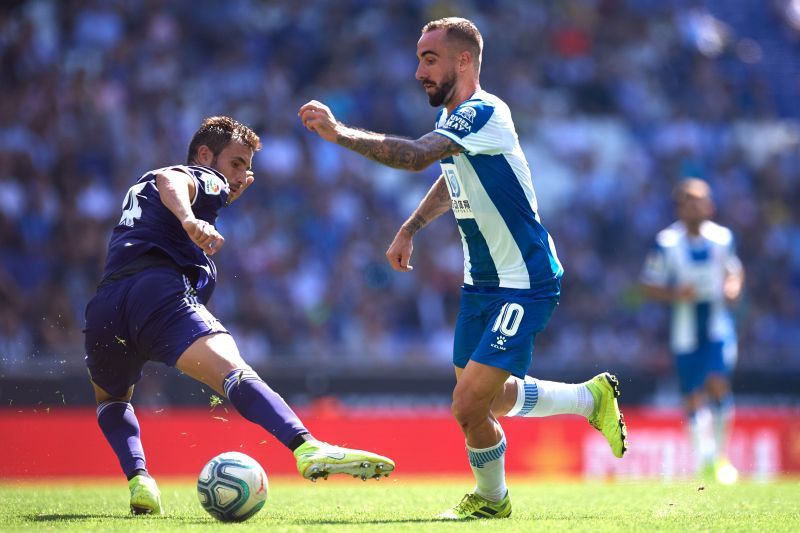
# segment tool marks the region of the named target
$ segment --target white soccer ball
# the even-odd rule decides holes
[[[214,517],[221,521],[244,521],[256,514],[264,506],[268,493],[268,481],[266,473],[259,463],[247,455],[237,452],[225,452],[211,459],[202,470],[197,481],[198,498],[204,509]]]
[[[732,464],[728,463],[721,466],[716,469],[715,475],[719,483],[726,485],[731,485],[736,483],[739,475],[737,470]]]

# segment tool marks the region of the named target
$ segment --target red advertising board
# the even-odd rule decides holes
[[[645,409],[625,409],[630,439],[630,451],[622,461],[613,457],[603,437],[580,418],[571,416],[501,419],[508,441],[506,464],[509,473],[543,476],[575,476],[609,478],[679,478],[691,474],[693,461],[680,411]],[[345,410],[326,404],[299,413],[315,436],[333,443],[374,450],[396,459],[399,474],[464,474],[469,471],[463,440],[457,425],[446,410]],[[117,461],[96,424],[94,409],[85,408],[40,410],[7,408],[0,411],[0,478],[121,476]],[[137,411],[149,467],[155,475],[196,475],[207,460],[222,451],[241,451],[258,459],[271,474],[294,473],[293,456],[262,429],[242,419],[237,413],[218,407],[214,410],[175,408]],[[800,473],[800,411],[786,410],[739,409],[729,448],[729,457],[743,475],[765,480],[786,473]]]

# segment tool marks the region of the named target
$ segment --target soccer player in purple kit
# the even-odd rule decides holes
[[[191,140],[186,165],[176,165],[147,172],[130,188],[124,200],[122,216],[111,237],[103,277],[94,296],[87,305],[85,332],[86,361],[96,398],[98,424],[118,458],[129,483],[131,512],[135,514],[163,514],[159,488],[147,471],[138,422],[131,402],[134,386],[140,380],[144,363],[149,360],[173,366],[224,396],[242,416],[264,428],[294,453],[300,475],[313,481],[332,473],[378,478],[394,470],[393,460],[373,453],[334,446],[314,439],[282,397],[272,390],[243,359],[232,336],[205,307],[216,285],[216,268],[210,257],[219,251],[225,241],[214,225],[219,210],[235,201],[254,180],[250,162],[261,146],[260,138],[250,128],[228,117],[207,117]]]

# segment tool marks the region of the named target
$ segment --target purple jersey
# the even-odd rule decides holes
[[[156,184],[156,174],[166,170],[174,170],[186,173],[193,178],[196,186],[196,195],[191,207],[195,217],[214,225],[219,209],[227,205],[230,190],[225,176],[210,167],[177,165],[151,171],[145,174],[127,192],[122,208],[122,216],[111,237],[103,276],[104,280],[134,260],[155,249],[169,256],[194,282],[198,297],[205,303],[210,297],[216,284],[216,268],[212,260],[189,237],[176,217],[162,202]]]

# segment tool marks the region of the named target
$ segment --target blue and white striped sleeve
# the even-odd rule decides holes
[[[515,140],[512,122],[503,119],[495,106],[483,100],[468,100],[455,109],[443,126],[436,129],[434,131],[449,138],[464,148],[467,153],[474,154],[498,154],[513,149]]]
[[[647,254],[645,259],[644,264],[640,278],[641,282],[648,285],[663,287],[669,286],[671,278],[668,259],[665,249],[657,243],[654,243]]]

